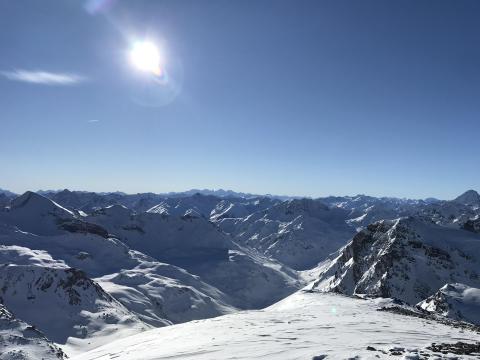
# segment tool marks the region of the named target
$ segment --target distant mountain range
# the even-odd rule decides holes
[[[27,192],[19,196],[3,190],[0,196],[0,306],[0,348],[12,349],[12,337],[24,330],[25,355],[22,359],[64,358],[59,346],[70,356],[85,352],[108,342],[155,328],[232,313],[242,309],[263,309],[302,289],[312,292],[326,292],[366,298],[390,298],[423,315],[478,324],[479,302],[472,298],[480,289],[480,195],[472,189],[450,201],[432,199],[414,200],[360,195],[314,199],[261,196],[218,190],[212,193],[207,190],[170,194],[148,194],[100,193],[63,190],[51,192]],[[39,342],[31,341],[32,333],[25,331],[29,326],[38,332]]]
[[[182,197],[191,196],[196,194],[209,195],[226,198],[231,197],[249,198],[262,197],[267,197],[284,200],[296,198],[301,198],[298,196],[276,195],[268,194],[263,195],[250,193],[238,192],[232,190],[216,189],[217,190],[209,189],[191,189],[186,191],[180,192],[156,193],[146,193],[128,194],[120,191],[110,192],[97,192],[98,195],[121,195],[125,196],[130,195],[159,196],[165,198]],[[70,191],[67,189],[60,190],[41,190],[35,191],[39,194],[47,196],[52,194],[56,194],[65,191]],[[78,193],[93,193],[88,191],[71,191]],[[13,193],[0,189],[0,193],[3,191],[13,194]]]

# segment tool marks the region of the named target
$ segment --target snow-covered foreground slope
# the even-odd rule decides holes
[[[206,320],[192,322],[154,330],[130,337],[78,356],[73,360],[104,360],[203,359],[207,360],[224,359],[360,359],[390,358],[389,354],[397,353],[404,355],[409,359],[420,359],[422,353],[433,354],[425,348],[433,343],[472,342],[480,340],[478,333],[412,317],[376,310],[388,302],[384,300],[363,300],[332,294],[299,292],[262,311],[247,311]],[[462,358],[479,358],[473,355]]]

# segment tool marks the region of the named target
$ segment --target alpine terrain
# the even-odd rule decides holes
[[[387,358],[402,356],[406,359],[457,358],[479,358],[480,351],[480,195],[471,189],[453,200],[378,198],[364,195],[340,197],[308,198],[265,196],[224,191],[194,190],[183,193],[151,194],[98,193],[62,190],[31,192],[19,195],[3,190],[0,197],[0,359],[121,359],[306,359]]]

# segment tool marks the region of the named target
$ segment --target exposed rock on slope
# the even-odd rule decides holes
[[[457,320],[469,322],[480,326],[480,289],[470,287],[466,285],[458,283],[447,284],[433,295],[416,305],[420,308],[424,310]]]
[[[119,240],[111,238],[106,239],[96,235],[67,234],[55,236],[37,236],[16,231],[0,235],[0,242],[12,246],[0,246],[0,263],[29,264],[34,264],[43,267],[51,267],[60,264],[81,269],[90,277],[98,281],[106,291],[146,323],[156,326],[161,326],[177,322],[220,315],[232,311],[233,307],[224,304],[231,302],[227,296],[188,272],[172,265],[160,263],[154,259],[136,251],[131,250]],[[13,246],[17,243],[23,247]],[[53,260],[51,256],[60,261]],[[35,248],[40,250],[30,250]]]
[[[42,333],[33,326],[17,319],[4,305],[0,304],[0,360],[36,360],[40,359],[45,360],[64,360],[66,357],[62,350],[45,337]]]
[[[0,268],[0,294],[1,302],[22,319],[36,326],[44,332],[48,338],[60,344],[65,344],[69,337],[84,339],[95,337],[101,337],[105,334],[120,328],[131,334],[150,328],[132,314],[122,305],[107,293],[95,282],[90,279],[81,271],[65,267],[60,264],[56,267],[42,267],[35,265],[22,265],[2,264]]]
[[[446,283],[460,282],[475,287],[480,287],[480,236],[463,230],[442,227],[413,218],[403,218],[392,221],[381,221],[370,225],[364,230],[358,233],[313,285],[312,287],[327,291],[335,291],[346,294],[366,294],[372,296],[397,298],[413,305],[433,294]]]

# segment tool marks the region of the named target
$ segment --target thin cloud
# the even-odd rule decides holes
[[[92,119],[87,121],[89,123],[96,123],[100,121],[101,120],[96,119]]]
[[[31,83],[35,84],[52,85],[66,86],[70,85],[74,85],[85,81],[87,79],[84,77],[76,74],[66,73],[56,73],[41,71],[16,70],[12,71],[5,71],[1,72],[1,75],[10,80]]]

